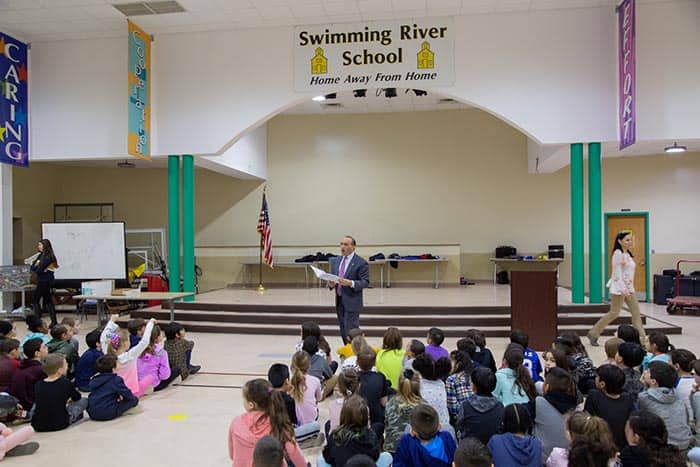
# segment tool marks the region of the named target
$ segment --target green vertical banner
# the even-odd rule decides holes
[[[183,214],[182,218],[183,228],[183,291],[188,292],[195,292],[195,250],[194,246],[195,222],[195,200],[194,159],[192,155],[183,155],[183,177],[182,181],[183,201]],[[187,297],[185,301],[192,301],[195,297]]]
[[[168,157],[168,245],[169,292],[181,292],[180,283],[181,272],[180,263],[180,194],[180,157],[173,155]]]
[[[584,286],[585,267],[584,262],[584,185],[583,162],[583,143],[571,144],[570,153],[571,216],[571,222],[572,292],[572,303],[584,303],[585,299]]]
[[[601,143],[590,143],[588,146],[588,189],[589,201],[588,205],[589,209],[589,303],[603,303],[603,268],[602,264],[603,254],[602,221],[602,212]]]

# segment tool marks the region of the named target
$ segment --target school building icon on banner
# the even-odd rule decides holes
[[[318,47],[315,51],[315,56],[311,60],[311,74],[313,75],[326,74],[328,70],[327,71],[327,67],[328,59],[324,56],[324,52],[322,48]]]
[[[434,56],[434,52],[430,48],[430,44],[427,42],[423,42],[421,45],[421,50],[417,54],[417,69],[433,69],[435,61]]]

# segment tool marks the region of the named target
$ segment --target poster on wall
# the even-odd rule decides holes
[[[325,25],[299,26],[294,28],[294,89],[299,92],[335,91],[374,88],[394,88],[399,87],[424,89],[433,86],[454,84],[454,22],[452,18],[420,18],[415,20],[366,22]]]
[[[151,37],[129,20],[128,25],[128,146],[128,153],[133,156],[150,161],[150,139],[151,135],[150,124],[150,86],[151,58]]]
[[[625,0],[617,7],[618,23],[618,53],[619,95],[618,112],[620,151],[636,142],[636,96],[635,92],[636,84],[636,54],[635,50],[636,34],[635,22],[636,12],[635,0]]]
[[[28,88],[28,49],[26,44],[10,36],[0,32],[0,162],[28,168],[29,163]]]

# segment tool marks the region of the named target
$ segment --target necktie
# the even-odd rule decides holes
[[[340,278],[344,278],[345,268],[346,257],[344,256],[343,255],[339,268],[339,274],[338,274]],[[342,286],[341,284],[337,284],[336,288],[337,294],[338,296],[342,296]]]

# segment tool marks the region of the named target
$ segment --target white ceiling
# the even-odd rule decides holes
[[[620,0],[178,0],[187,12],[161,15],[133,17],[135,22],[152,34],[275,26],[409,18],[414,17],[462,15],[520,11],[528,11],[606,6],[612,8]],[[46,41],[124,36],[126,32],[123,15],[110,5],[114,3],[132,3],[124,0],[0,0],[0,30],[27,41]],[[639,4],[681,0],[638,0]]]
[[[377,93],[378,89],[368,89],[365,97],[355,97],[352,91],[337,92],[335,99],[330,99],[320,102],[309,100],[283,112],[292,115],[305,114],[327,114],[350,113],[360,114],[366,113],[424,111],[462,109],[469,108],[471,106],[452,100],[445,102],[445,96],[428,92],[427,95],[418,97],[410,90],[398,88],[396,97],[386,98],[383,92]],[[330,104],[340,104],[340,106],[328,105]]]

